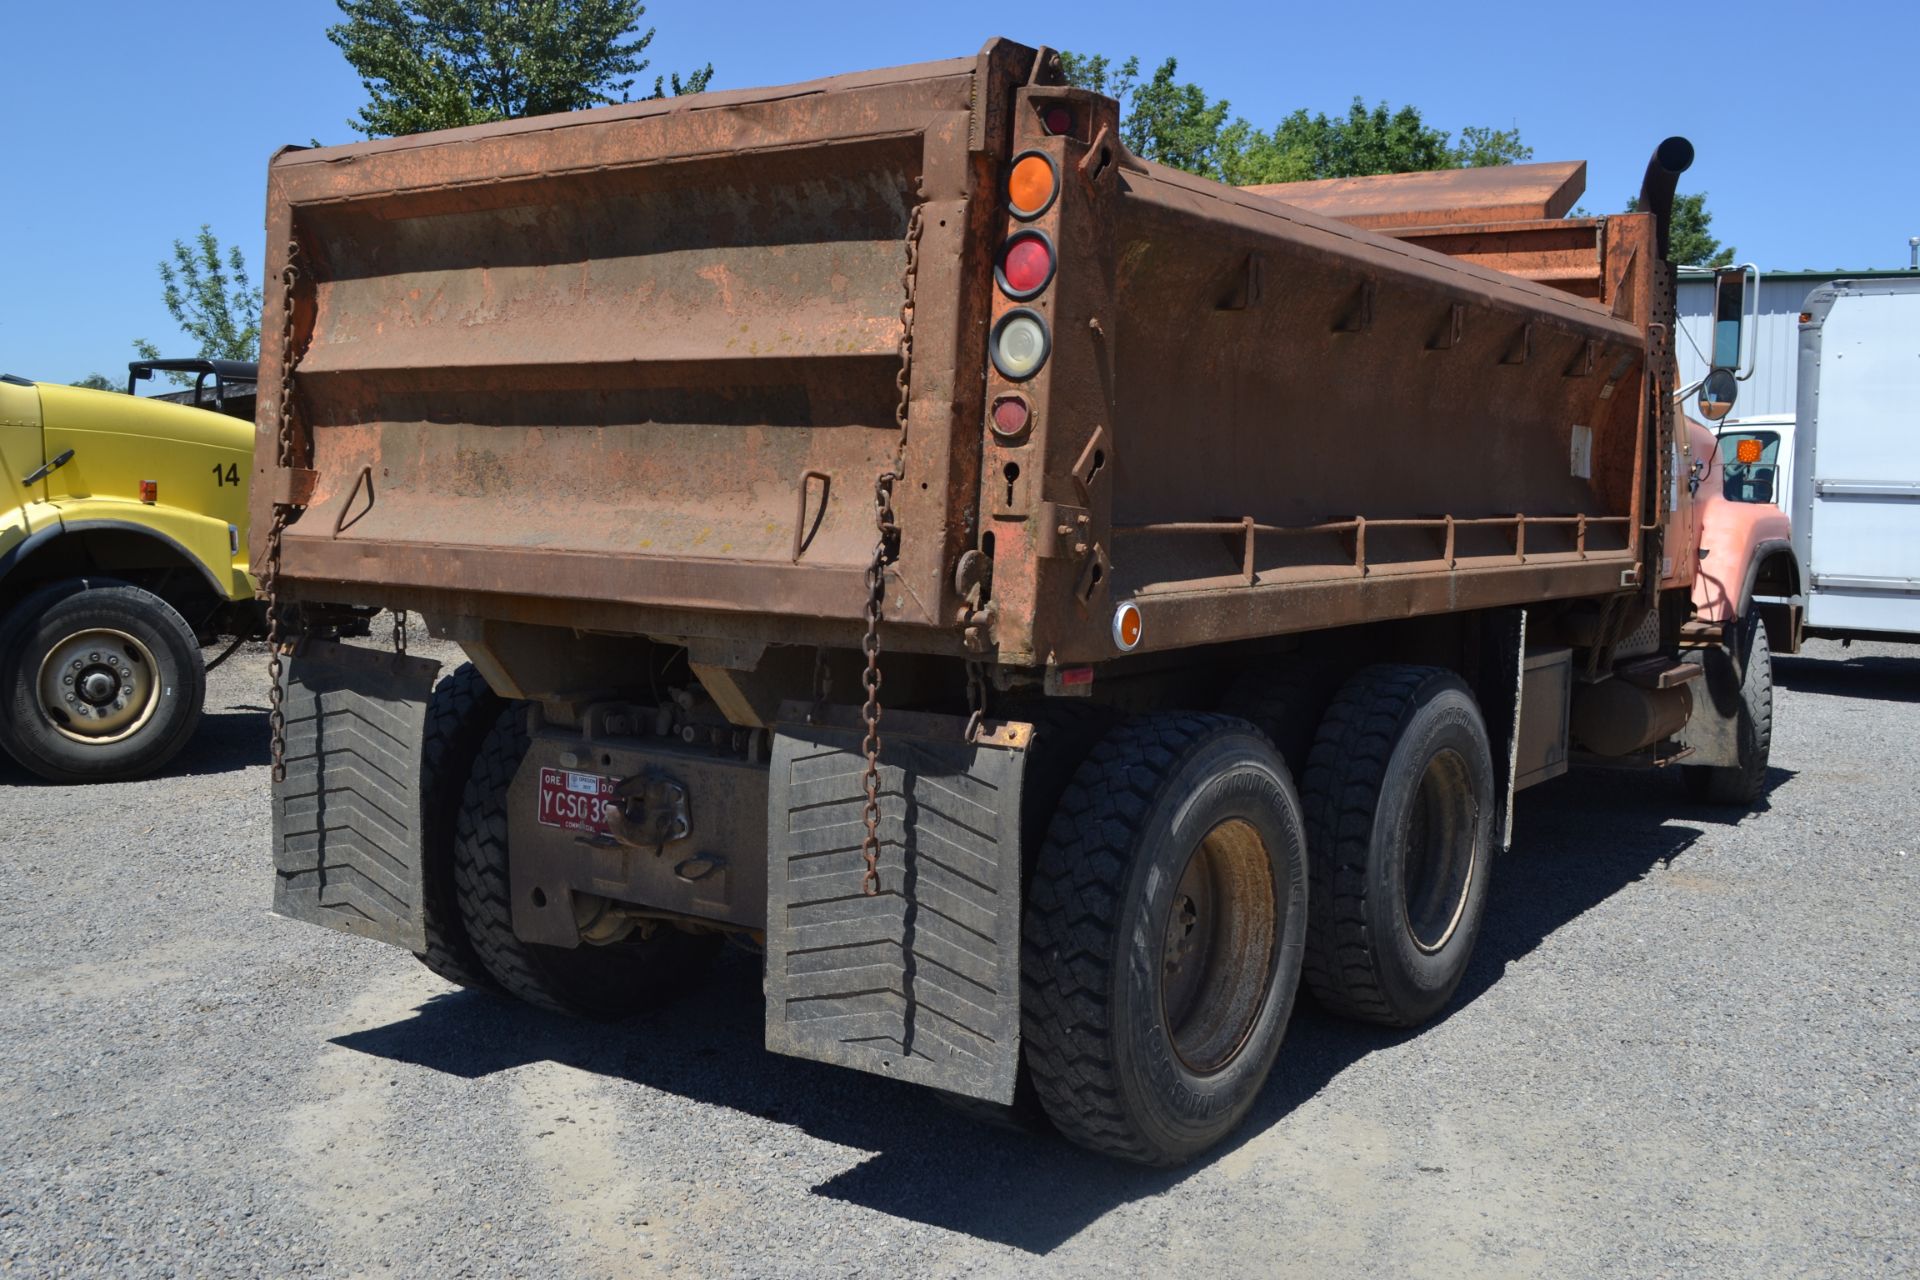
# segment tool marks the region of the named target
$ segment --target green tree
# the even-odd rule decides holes
[[[368,137],[395,136],[511,118],[581,109],[629,99],[631,89],[650,63],[644,54],[656,33],[637,28],[646,6],[639,0],[335,0],[345,18],[326,33],[361,77],[370,101],[349,124]],[[710,63],[684,79],[678,74],[656,77],[652,97],[703,92],[713,76]]]
[[[1384,101],[1370,108],[1357,96],[1343,117],[1297,110],[1269,130],[1261,130],[1242,118],[1230,118],[1230,103],[1210,98],[1198,84],[1178,82],[1176,61],[1168,58],[1145,83],[1141,82],[1137,57],[1116,65],[1105,56],[1062,53],[1068,82],[1114,97],[1122,109],[1122,138],[1137,155],[1237,185],[1345,177],[1511,163],[1532,157],[1516,131],[1468,125],[1456,139],[1447,131],[1429,127],[1415,107],[1392,108]]]
[[[191,245],[176,239],[171,261],[161,260],[158,270],[163,284],[163,304],[191,341],[199,357],[257,361],[262,292],[252,285],[242,251],[236,245],[223,252],[209,225],[203,224]],[[156,344],[137,338],[133,344],[142,359],[159,359],[165,354]],[[194,375],[177,373],[168,375],[176,385],[192,385]]]
[[[125,386],[124,381],[116,381],[101,373],[93,372],[69,384],[75,387],[107,391],[123,391]]]
[[[1674,201],[1670,230],[1669,260],[1677,265],[1692,265],[1712,268],[1729,265],[1735,260],[1736,248],[1730,245],[1723,248],[1720,240],[1710,233],[1712,215],[1705,207],[1706,192],[1691,194],[1677,194]],[[1627,201],[1628,212],[1638,212],[1640,208],[1637,196]]]

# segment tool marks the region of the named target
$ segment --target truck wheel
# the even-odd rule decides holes
[[[1032,877],[1023,928],[1022,1019],[1025,1054],[1040,1101],[1056,1127],[1080,1146],[1138,1162],[1168,1166],[1192,1157],[1231,1131],[1251,1108],[1278,1051],[1297,989],[1307,908],[1305,840],[1298,802],[1284,763],[1253,726],[1224,715],[1137,716],[1109,730],[1084,761],[1056,811]]]
[[[437,684],[428,703],[421,755],[423,909],[427,949],[415,955],[432,973],[456,985],[483,990],[497,986],[473,947],[460,914],[455,887],[454,860],[455,831],[464,788],[486,736],[506,706],[471,663],[464,663]]]
[[[524,706],[509,704],[487,733],[465,787],[456,822],[453,861],[456,900],[469,941],[485,969],[502,990],[526,1002],[556,1012],[594,1018],[620,1018],[656,1005],[692,986],[719,948],[720,936],[685,933],[662,923],[617,943],[568,948],[523,942],[512,930],[508,849],[508,801],[511,784],[528,747]]]
[[[1373,666],[1356,673],[1341,689],[1318,733],[1302,790],[1312,874],[1304,979],[1319,1003],[1333,1013],[1388,1026],[1413,1026],[1429,1018],[1449,1001],[1462,979],[1480,928],[1489,882],[1494,785],[1491,753],[1481,713],[1461,677],[1441,667]]]
[[[1223,712],[1245,718],[1269,737],[1296,778],[1303,777],[1309,754],[1322,717],[1337,692],[1348,669],[1324,658],[1282,658],[1283,666],[1250,672],[1234,682],[1220,705]]]
[[[1751,808],[1763,795],[1770,753],[1773,693],[1770,644],[1761,616],[1756,609],[1738,622],[1734,630],[1732,648],[1714,647],[1705,652],[1705,695],[1719,701],[1737,696],[1736,729],[1739,765],[1723,767],[1683,766],[1684,782],[1692,798],[1710,803]]]
[[[119,781],[149,774],[167,764],[188,741],[202,717],[206,670],[193,631],[171,604],[144,589],[108,578],[66,580],[43,587],[14,605],[0,635],[0,743],[23,767],[51,781],[62,783]]]

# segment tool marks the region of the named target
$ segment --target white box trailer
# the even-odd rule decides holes
[[[1791,515],[1794,549],[1807,574],[1803,602],[1806,634],[1834,638],[1895,636],[1920,642],[1920,277],[1910,280],[1836,281],[1812,290],[1804,306],[1800,326],[1797,428],[1793,435]]]

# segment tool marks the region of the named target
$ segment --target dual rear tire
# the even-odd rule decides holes
[[[529,746],[524,708],[496,696],[471,664],[462,665],[436,687],[429,705],[422,756],[424,908],[428,948],[416,956],[432,973],[458,985],[505,994],[552,1012],[599,1019],[622,1018],[664,1002],[697,982],[720,945],[719,935],[685,933],[659,921],[643,924],[618,942],[569,948],[524,942],[513,933],[508,838],[508,807],[511,785]]]
[[[1027,897],[1022,966],[1024,1052],[1038,1099],[1053,1124],[1078,1144],[1134,1162],[1179,1164],[1227,1135],[1251,1109],[1277,1055],[1300,982],[1333,1013],[1384,1025],[1413,1026],[1443,1009],[1463,980],[1484,913],[1491,858],[1494,774],[1485,726],[1469,689],[1449,670],[1425,667],[1369,667],[1342,684],[1313,735],[1301,793],[1269,738],[1247,721],[1221,715],[1149,715],[1122,722],[1095,746],[1063,796],[1041,848]]]

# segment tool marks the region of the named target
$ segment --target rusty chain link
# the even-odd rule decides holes
[[[861,643],[866,665],[861,679],[865,696],[861,717],[866,730],[862,745],[866,760],[864,779],[863,894],[874,897],[879,892],[880,813],[879,794],[880,721],[882,717],[879,626],[884,610],[887,565],[899,536],[892,505],[893,485],[904,472],[910,400],[914,311],[919,247],[924,219],[924,192],[916,189],[916,201],[909,212],[906,236],[906,260],[901,279],[903,293],[895,417],[899,432],[893,469],[880,474],[875,485],[876,546],[867,571],[866,629]]]
[[[285,782],[285,730],[282,650],[284,645],[282,604],[278,596],[282,536],[289,522],[292,504],[275,501],[265,543],[265,560],[260,577],[261,594],[266,604],[269,688],[269,711],[271,779],[275,784]],[[281,274],[282,316],[276,431],[277,465],[283,475],[293,468],[294,448],[291,418],[294,361],[293,338],[295,319],[294,292],[299,276],[298,243],[288,242],[287,259]]]
[[[861,682],[866,693],[861,715],[866,730],[863,742],[866,764],[863,782],[865,794],[863,856],[866,866],[862,883],[865,896],[876,896],[879,884],[879,758],[881,747],[879,727],[883,710],[880,700],[882,677],[878,663],[880,648],[878,629],[884,606],[887,542],[894,531],[891,492],[894,477],[891,471],[880,476],[875,489],[877,543],[873,560],[867,571],[866,629],[861,646],[866,660]]]
[[[963,738],[969,743],[976,743],[984,726],[987,696],[985,666],[982,662],[969,660],[965,665],[967,684],[967,701],[969,713]]]
[[[408,651],[408,617],[405,609],[393,609],[392,614],[392,642],[395,655],[405,657]]]

